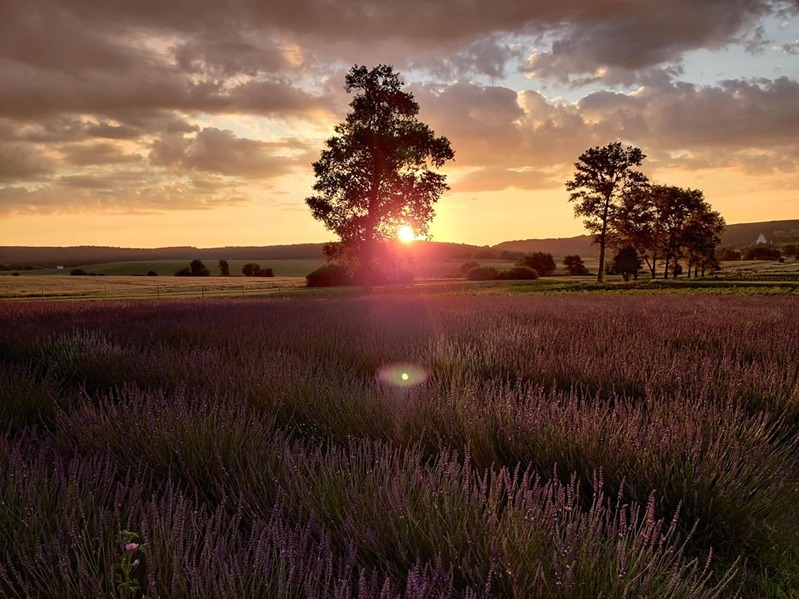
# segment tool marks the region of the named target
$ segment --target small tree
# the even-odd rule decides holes
[[[246,263],[242,268],[242,272],[244,276],[251,277],[257,276],[260,271],[260,265],[256,263]]]
[[[553,257],[551,254],[543,252],[532,252],[534,253],[527,254],[518,259],[516,263],[517,266],[522,266],[533,269],[541,276],[548,276],[554,273],[556,269],[556,265]]]
[[[230,267],[228,261],[224,259],[220,259],[218,263],[219,269],[222,277],[223,276],[230,276]]]
[[[398,228],[408,224],[417,235],[427,235],[429,222],[434,214],[433,205],[447,188],[444,175],[433,172],[430,167],[439,168],[455,156],[446,137],[437,137],[429,127],[417,119],[419,107],[412,94],[402,90],[402,82],[391,66],[379,65],[371,70],[356,64],[345,77],[345,91],[355,94],[345,121],[335,127],[336,135],[328,140],[319,160],[313,164],[316,181],[314,187],[315,195],[305,199],[313,216],[341,239],[333,256],[349,265],[351,272],[358,273],[366,288],[375,271],[374,256],[380,241],[395,238]]]
[[[189,268],[191,272],[191,276],[210,276],[210,271],[204,264],[201,260],[195,259],[190,263]]]
[[[624,281],[629,281],[631,276],[637,280],[638,274],[642,267],[642,262],[636,249],[630,245],[617,251],[612,260],[612,271],[621,275]]]
[[[571,192],[569,202],[575,202],[575,215],[585,217],[584,225],[594,235],[600,251],[597,281],[602,282],[605,264],[605,251],[608,240],[608,231],[625,196],[648,184],[646,176],[632,167],[641,165],[646,155],[638,148],[629,146],[625,149],[619,141],[605,146],[591,148],[578,157],[574,178],[566,182],[566,189]]]
[[[564,258],[563,264],[569,275],[574,276],[582,276],[590,274],[579,255],[569,255]]]

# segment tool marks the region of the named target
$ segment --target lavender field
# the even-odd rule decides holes
[[[384,296],[283,300],[214,299],[168,302],[21,302],[0,304],[0,597],[60,597],[431,597],[796,597],[799,592],[799,346],[797,296],[569,294],[529,296]]]

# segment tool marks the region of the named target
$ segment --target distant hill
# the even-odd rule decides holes
[[[722,235],[721,246],[737,249],[748,247],[755,244],[761,234],[765,237],[767,242],[779,245],[786,243],[799,243],[799,220],[782,220],[751,223],[729,224]]]
[[[182,247],[146,248],[124,248],[99,246],[49,247],[7,246],[0,248],[0,264],[26,264],[44,267],[88,265],[115,262],[170,260],[188,260],[198,259],[210,261],[243,259],[248,260],[305,259],[321,258],[324,244],[303,244],[251,247],[198,248],[189,246]]]
[[[61,265],[67,267],[116,262],[199,259],[213,263],[221,259],[234,260],[322,259],[324,243],[304,243],[300,244],[264,246],[234,246],[211,248],[181,247],[145,248],[126,248],[99,246],[50,247],[16,246],[0,246],[0,265],[28,265],[51,268]],[[417,242],[411,248],[417,260],[434,259],[468,260],[479,254],[493,254],[497,256],[502,252],[527,252],[541,251],[550,253],[557,257],[576,254],[584,258],[597,258],[599,252],[590,235],[572,237],[507,241],[489,247],[445,242]],[[799,219],[728,225],[722,237],[722,246],[739,249],[755,244],[761,233],[770,244],[799,243]]]
[[[529,253],[538,251],[549,253],[557,257],[563,257],[569,255],[578,255],[584,258],[597,258],[599,254],[599,247],[593,244],[593,237],[588,235],[583,235],[575,237],[519,240],[503,242],[490,248],[498,252],[504,251]]]

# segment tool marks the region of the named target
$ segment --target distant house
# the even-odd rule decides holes
[[[58,265],[57,264],[56,269],[61,270],[63,270],[65,267],[62,265]]]
[[[767,244],[767,239],[764,234],[761,233],[758,237],[756,243],[759,244]]]

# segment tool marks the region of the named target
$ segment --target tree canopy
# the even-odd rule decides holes
[[[437,137],[430,127],[418,120],[419,106],[411,93],[403,91],[400,77],[391,66],[382,64],[370,69],[356,64],[345,77],[345,91],[355,94],[344,122],[335,127],[335,135],[326,141],[319,160],[313,163],[316,180],[313,188],[316,194],[306,199],[313,216],[340,238],[340,243],[332,254],[344,262],[359,276],[369,278],[376,267],[377,246],[383,241],[394,238],[399,227],[410,226],[416,235],[428,236],[428,225],[434,214],[434,204],[447,188],[445,175],[433,171],[455,156],[446,137]]]
[[[578,157],[575,167],[574,177],[565,183],[567,190],[571,192],[569,201],[575,203],[574,210],[576,215],[584,217],[584,225],[594,236],[600,247],[600,253],[597,279],[600,283],[603,279],[605,260],[605,251],[608,240],[609,229],[623,203],[624,198],[647,186],[649,181],[644,174],[633,168],[641,165],[646,156],[639,148],[631,146],[624,148],[619,141],[602,147],[590,148]]]

